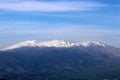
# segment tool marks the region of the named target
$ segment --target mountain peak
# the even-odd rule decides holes
[[[15,45],[2,49],[3,50],[9,50],[23,47],[69,47],[80,46],[84,47],[95,46],[99,46],[104,47],[107,45],[105,44],[100,42],[90,41],[76,42],[67,41],[61,40],[53,40],[51,41],[39,42],[35,40],[29,40],[27,41],[21,42]]]
[[[51,41],[41,42],[40,44],[41,46],[54,47],[71,47],[73,44],[73,42],[61,40],[53,40]]]
[[[1,50],[9,50],[18,48],[25,47],[34,47],[38,46],[39,42],[35,40],[27,40],[29,41],[24,41],[17,44],[13,45],[9,47],[7,47]]]
[[[97,46],[101,46],[105,47],[107,45],[101,42],[93,41],[84,41],[79,43],[85,47],[87,47],[91,45]]]
[[[28,41],[24,41],[20,43],[29,44],[33,44],[40,43],[38,41],[34,40],[26,40]]]
[[[28,41],[24,41],[17,44],[17,45],[26,46],[37,46],[37,45],[39,42],[35,40],[26,40]]]

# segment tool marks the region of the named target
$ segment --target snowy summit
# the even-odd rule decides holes
[[[84,47],[95,46],[100,46],[105,47],[106,45],[105,44],[100,42],[90,41],[76,42],[67,41],[61,40],[55,40],[43,42],[39,42],[35,40],[29,40],[27,41],[21,42],[15,45],[10,46],[3,49],[1,50],[9,50],[23,47],[67,47],[65,48],[69,47],[80,46]]]

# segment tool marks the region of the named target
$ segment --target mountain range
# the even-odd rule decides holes
[[[6,78],[12,80],[105,80],[103,79],[112,80],[120,80],[120,48],[117,48],[113,47],[101,42],[91,41],[76,42],[60,40],[55,40],[43,42],[39,42],[35,40],[31,40],[27,41],[21,42],[20,43],[10,46],[0,50],[0,77],[2,78]]]
[[[70,47],[81,46],[85,47],[92,46],[103,46],[103,47],[107,46],[107,45],[101,42],[90,41],[76,42],[69,41],[59,40],[55,40],[43,42],[39,42],[35,40],[29,40],[27,41],[21,42],[15,45],[11,46],[8,47],[3,49],[4,50],[8,50],[17,48],[26,47]]]

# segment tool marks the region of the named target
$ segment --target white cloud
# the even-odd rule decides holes
[[[12,0],[14,1],[9,2],[11,1],[7,2],[7,1],[0,2],[0,9],[5,10],[20,11],[32,11],[45,12],[49,12],[64,11],[87,11],[95,9],[99,7],[102,7],[106,5],[104,5],[99,3],[87,1],[50,1],[52,2],[48,1],[50,2],[44,1],[21,1],[17,0],[19,1],[14,0],[16,1]]]

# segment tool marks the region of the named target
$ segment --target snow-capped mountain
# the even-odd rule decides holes
[[[84,47],[95,46],[99,46],[104,47],[107,45],[105,44],[100,42],[90,41],[76,42],[67,41],[61,40],[55,40],[43,42],[39,42],[35,40],[29,40],[27,41],[21,42],[15,45],[10,46],[3,49],[1,50],[9,50],[23,47],[67,47],[65,48],[69,47],[80,46]]]
[[[120,70],[120,49],[118,48],[112,47],[100,42],[91,41],[75,42],[59,40],[55,40],[42,42],[39,42],[35,40],[30,40],[28,41],[21,42],[15,45],[2,49],[4,51],[0,51],[0,77],[4,75],[6,78],[6,75],[8,79],[11,78],[10,80],[18,80],[16,79],[23,80],[35,79],[38,80],[46,80],[46,78],[49,78],[51,80],[62,80],[61,77],[65,77],[65,80],[83,80],[82,78],[78,79],[79,76],[81,76],[85,75],[84,78],[86,78],[86,75],[90,76],[92,75],[89,73],[94,73],[92,77],[95,76],[95,79],[90,79],[93,80],[102,80],[106,73],[107,77],[109,72],[105,72],[107,71],[116,70],[114,71],[112,71],[113,77],[114,76],[113,72],[115,73],[115,79],[116,77],[116,73],[119,73],[118,71]],[[76,79],[73,78],[73,77],[70,79],[66,79],[66,76],[70,75],[77,75]],[[100,79],[96,79],[96,74],[98,74],[98,76],[99,78],[99,75],[103,75]],[[103,72],[106,68],[106,71],[102,73],[101,72],[102,70]],[[83,79],[85,80],[89,80],[89,76],[88,79]],[[117,78],[118,76],[119,78],[120,74],[118,74]],[[110,80],[111,80],[111,74],[110,76]],[[99,74],[97,73],[100,72],[101,73]],[[120,80],[120,78],[118,79],[119,80]]]
[[[39,42],[38,42],[34,40],[30,40],[22,42],[21,42],[17,44],[7,47],[1,50],[9,50],[18,48],[25,47],[35,47],[39,46]]]

